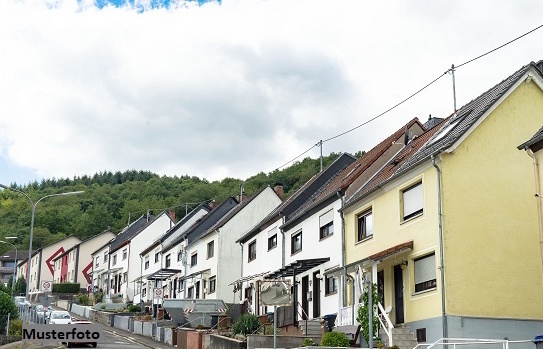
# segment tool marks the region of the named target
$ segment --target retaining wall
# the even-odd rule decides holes
[[[247,342],[245,342],[219,335],[215,334],[208,334],[204,336],[204,349],[247,349]],[[273,348],[273,341],[272,346]]]
[[[314,340],[318,343],[323,339],[319,336],[277,336],[277,348],[292,348],[301,347],[302,343],[305,338],[310,338]],[[273,335],[247,335],[247,349],[266,348],[274,348],[274,339]]]

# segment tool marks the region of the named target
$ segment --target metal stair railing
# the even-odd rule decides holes
[[[378,318],[381,325],[385,331],[388,337],[389,341],[388,346],[392,346],[393,344],[392,330],[394,327],[387,313],[380,302],[378,302],[378,311],[379,315]],[[383,319],[386,323],[386,327],[384,321],[383,323]]]
[[[456,349],[456,346],[469,345],[499,344],[501,343],[503,349],[509,349],[510,344],[534,343],[532,340],[517,340],[495,339],[485,339],[463,338],[442,338],[430,344],[426,343],[421,343],[414,347],[414,349],[423,348],[427,349],[431,349],[437,346],[443,346],[447,349],[450,345],[454,349]]]
[[[305,315],[305,333],[306,337],[307,335],[308,329],[307,331],[308,318],[309,318],[307,313],[304,310],[302,306],[298,301],[297,303],[297,308],[296,310],[298,315]],[[299,312],[299,309],[301,309],[302,313]]]

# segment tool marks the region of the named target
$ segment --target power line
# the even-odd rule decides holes
[[[510,41],[485,53],[481,55],[467,61],[455,67],[457,68],[461,67],[476,60],[485,56],[506,46],[535,31],[543,27],[543,24],[535,28]]]
[[[276,170],[281,168],[291,163],[300,157],[308,152],[316,146],[325,142],[327,142],[340,137],[368,124],[373,121],[381,117],[403,104],[429,87],[454,69],[457,69],[474,61],[500,49],[512,43],[537,30],[543,27],[543,24],[519,36],[514,39],[487,52],[465,62],[459,65],[455,66],[454,65],[436,78],[409,96],[393,106],[383,112],[368,120],[348,130],[319,142],[301,154],[276,169]]]

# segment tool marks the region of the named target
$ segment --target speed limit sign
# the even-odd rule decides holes
[[[155,288],[154,291],[154,297],[157,298],[163,298],[163,290],[160,288]]]
[[[52,282],[48,281],[41,281],[40,286],[41,292],[51,292],[52,290]]]

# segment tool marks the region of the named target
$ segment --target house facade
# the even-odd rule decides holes
[[[24,276],[29,288],[28,287],[30,293],[34,293],[39,292],[40,281],[53,281],[55,268],[54,263],[54,259],[75,245],[81,242],[81,240],[75,237],[71,236],[36,250],[31,256],[28,277],[26,273],[27,270],[28,256],[23,262],[18,264],[18,274]]]
[[[136,294],[134,298],[135,303],[151,301],[153,297],[150,291],[151,286],[158,287],[159,283],[159,279],[148,280],[149,276],[154,274],[164,268],[169,269],[171,274],[182,277],[181,269],[176,269],[174,272],[172,268],[180,260],[181,256],[179,253],[170,254],[168,258],[170,259],[168,263],[162,254],[162,246],[167,245],[179,237],[188,229],[211,210],[206,204],[200,204],[161,236],[140,253],[140,275],[134,280],[136,288]],[[168,284],[166,296],[172,298],[182,298],[181,290],[177,281],[170,280]],[[145,287],[140,286],[145,285]]]
[[[364,274],[378,286],[385,307],[391,306],[390,318],[394,324],[408,326],[419,342],[433,342],[441,338],[496,338],[521,339],[532,338],[540,332],[543,318],[542,282],[537,217],[533,202],[533,168],[524,155],[515,148],[531,136],[541,125],[543,103],[542,78],[540,67],[532,62],[457,111],[440,126],[415,139],[371,181],[358,189],[357,193],[348,198],[343,212],[345,221],[346,267],[356,281]],[[358,301],[355,288],[350,302]]]
[[[88,289],[88,286],[93,286],[92,277],[93,258],[91,252],[102,246],[114,238],[115,234],[110,231],[104,231],[102,233],[87,239],[69,249],[57,257],[54,261],[55,268],[54,275],[54,282],[65,282],[80,283],[81,288]]]

